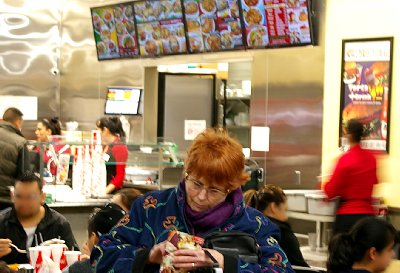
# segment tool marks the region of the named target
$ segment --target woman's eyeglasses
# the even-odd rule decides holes
[[[225,191],[215,188],[208,188],[204,186],[201,182],[189,176],[187,176],[185,180],[185,181],[189,182],[188,185],[191,190],[196,192],[200,192],[204,189],[206,191],[208,199],[213,199],[213,200],[225,197],[230,191],[229,190]]]

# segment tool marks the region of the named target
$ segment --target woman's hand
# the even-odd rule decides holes
[[[155,245],[154,245],[151,250],[149,254],[149,260],[148,258],[149,263],[157,264],[161,264],[162,262],[163,256],[167,254],[166,251],[166,246],[168,242],[166,241],[163,242]]]
[[[174,267],[178,269],[189,270],[206,267],[211,267],[215,263],[211,259],[205,252],[204,250],[193,250],[184,249],[173,252],[174,257],[173,262]],[[218,262],[220,268],[224,269],[224,258],[222,254],[215,250],[210,249],[206,249]]]
[[[82,253],[83,255],[87,255],[90,256],[91,252],[89,249],[88,245],[88,241],[87,240],[83,243],[82,248]]]

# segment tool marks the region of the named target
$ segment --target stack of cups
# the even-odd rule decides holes
[[[52,244],[48,246],[42,246],[30,247],[29,250],[30,264],[35,268],[35,272],[38,273],[42,266],[43,260],[45,256],[50,259],[54,262],[57,268],[63,269],[80,260],[81,251],[68,251],[66,244]]]

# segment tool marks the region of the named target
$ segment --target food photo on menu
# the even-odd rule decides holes
[[[164,55],[185,53],[187,52],[186,43],[186,38],[184,29],[182,7],[179,0],[164,0],[162,1],[149,1],[135,2],[134,6],[137,25],[140,49],[140,54],[143,56],[155,56]]]
[[[290,37],[290,44],[308,44],[312,42],[311,37],[311,32],[309,16],[308,4],[306,0],[299,0],[295,2],[299,5],[292,7],[288,7],[286,11],[288,20],[289,33]]]
[[[115,27],[118,40],[118,44],[119,52],[121,57],[130,57],[138,55],[138,47],[136,39],[136,35],[133,12],[133,8],[131,4],[121,4],[114,7],[113,9],[115,21]]]
[[[95,39],[98,57],[99,60],[118,58],[120,57],[118,45],[117,32],[116,34],[115,19],[113,13],[113,9],[110,7],[103,7],[101,8],[93,8],[91,11]]]
[[[199,4],[197,0],[184,0],[184,7],[186,20],[186,24],[188,33],[189,45],[189,52],[193,53],[197,53],[204,52],[204,47],[202,29],[200,18]]]
[[[243,19],[245,26],[246,41],[249,48],[259,48],[266,47],[269,43],[267,24],[265,12],[264,0],[241,0],[243,16]]]

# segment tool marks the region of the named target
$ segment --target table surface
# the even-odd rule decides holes
[[[301,212],[288,211],[288,217],[291,218],[306,220],[314,221],[327,222],[334,222],[335,220],[335,216],[331,215],[320,215],[312,214]]]

